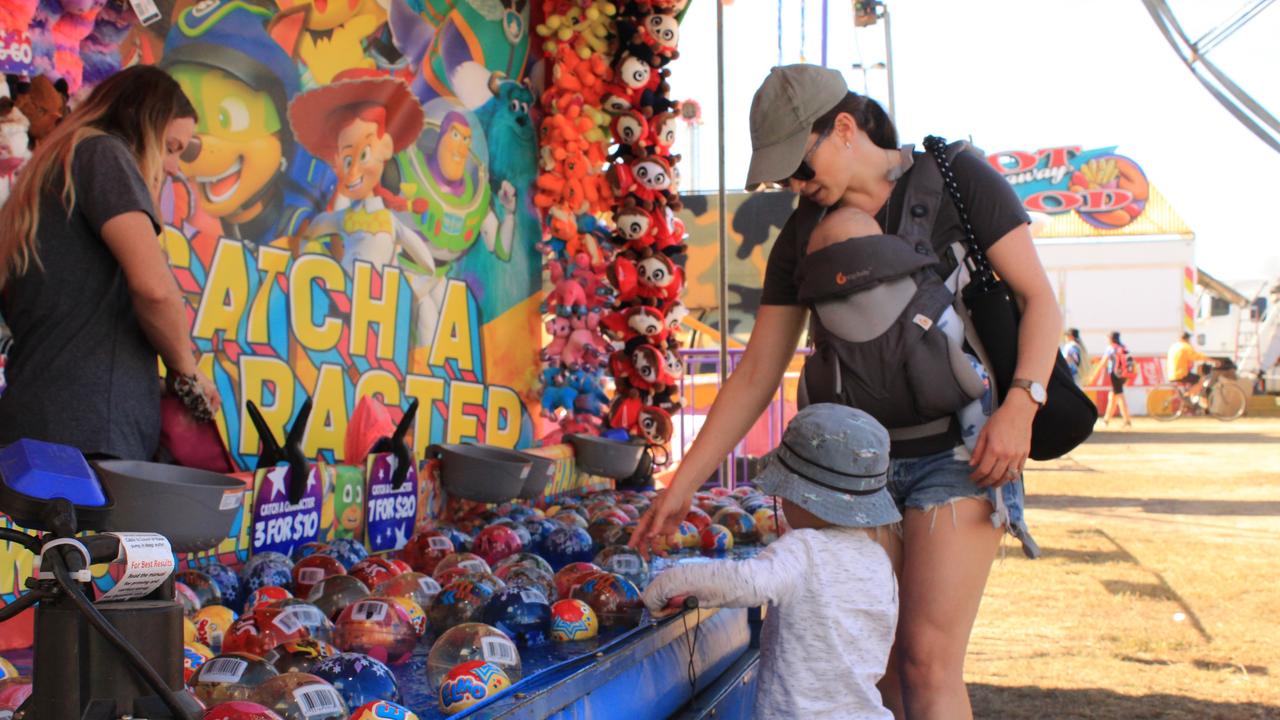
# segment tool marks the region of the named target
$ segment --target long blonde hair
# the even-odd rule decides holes
[[[60,173],[62,181],[59,197],[69,216],[75,208],[76,196],[72,171],[76,149],[82,141],[94,136],[108,134],[119,138],[129,145],[153,197],[157,198],[164,179],[165,134],[169,121],[180,118],[196,118],[195,109],[178,84],[164,71],[151,66],[135,66],[116,73],[102,83],[39,144],[30,160],[21,170],[8,200],[0,211],[0,288],[9,278],[25,274],[33,264],[42,268],[38,253],[38,235],[41,201],[47,191],[53,190]]]

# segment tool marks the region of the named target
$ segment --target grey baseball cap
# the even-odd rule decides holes
[[[762,492],[786,498],[827,522],[844,527],[875,527],[900,521],[901,514],[886,488],[890,442],[887,430],[866,412],[838,404],[824,403],[808,406],[799,412],[787,426],[780,445],[767,456],[767,464],[754,483]]]
[[[807,137],[815,120],[835,107],[848,93],[847,85],[840,71],[807,63],[773,67],[754,96],[750,112],[750,129],[752,152],[745,187],[750,192],[762,184],[789,177],[799,166],[803,157]]]

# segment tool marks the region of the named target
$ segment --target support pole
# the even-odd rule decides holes
[[[729,331],[728,292],[728,244],[726,220],[727,206],[726,185],[725,148],[726,124],[725,120],[724,39],[724,0],[717,0],[716,21],[717,61],[718,203],[718,247],[719,251],[718,274],[718,301],[720,340],[719,364],[720,388],[721,392],[729,374],[728,336]],[[732,454],[725,459],[721,468],[721,485],[732,487]]]

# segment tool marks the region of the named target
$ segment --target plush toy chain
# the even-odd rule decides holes
[[[552,342],[544,349],[542,411],[558,425],[544,440],[555,441],[568,432],[602,433],[666,447],[672,435],[671,412],[679,407],[675,394],[682,368],[675,331],[686,311],[681,303],[685,228],[676,215],[679,210],[677,155],[671,154],[678,124],[678,104],[670,100],[666,65],[677,57],[679,22],[688,0],[635,0],[617,5],[606,1],[543,0],[544,22],[536,28],[550,68],[548,86],[540,101],[543,112],[536,203],[545,216],[543,249],[551,288],[543,308]],[[606,372],[611,378],[616,396],[608,398]]]

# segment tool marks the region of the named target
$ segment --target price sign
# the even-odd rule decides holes
[[[6,74],[28,74],[32,72],[33,52],[29,33],[6,29],[0,29],[0,69]]]
[[[366,517],[367,541],[370,551],[374,553],[402,548],[413,534],[417,513],[418,489],[418,478],[415,466],[410,465],[404,481],[399,489],[394,488],[392,478],[397,465],[396,457],[388,453],[381,453],[370,457],[368,464],[368,489],[366,495]]]
[[[289,486],[290,470],[286,465],[265,470],[258,479],[254,502],[254,520],[252,538],[252,554],[275,550],[289,557],[297,546],[319,540],[321,511],[323,503],[323,483],[318,468],[310,467],[303,496],[296,505],[289,502]]]

